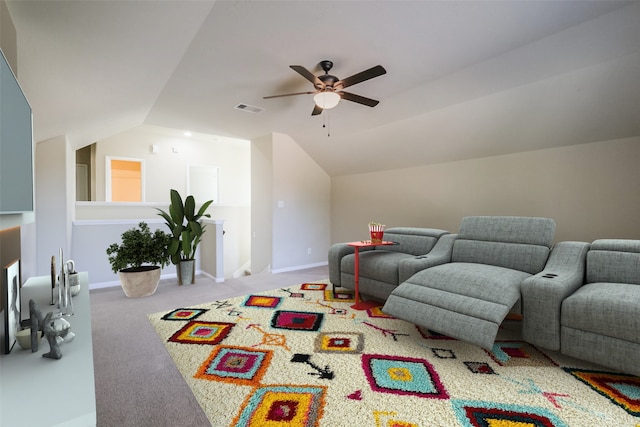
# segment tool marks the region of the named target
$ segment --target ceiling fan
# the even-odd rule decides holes
[[[316,76],[304,67],[299,65],[291,65],[290,67],[312,83],[316,91],[310,91],[268,96],[262,98],[265,99],[307,94],[314,94],[314,99],[315,105],[311,115],[316,115],[321,114],[324,109],[330,109],[335,107],[341,99],[347,100],[367,106],[372,107],[377,105],[379,101],[351,93],[343,90],[348,87],[382,75],[386,74],[386,70],[380,65],[378,65],[341,80],[329,73],[333,66],[333,62],[328,60],[322,60],[319,65],[326,74]]]

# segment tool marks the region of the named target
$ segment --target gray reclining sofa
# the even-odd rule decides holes
[[[640,240],[612,239],[596,240],[575,255],[581,260],[582,269],[573,273],[573,279],[558,281],[551,277],[534,278],[523,285],[523,296],[527,302],[524,308],[524,319],[528,324],[523,326],[523,338],[535,345],[605,366],[612,369],[640,376]],[[559,265],[555,269],[562,276],[571,277],[571,270]]]
[[[545,218],[511,217],[465,217],[457,234],[449,234],[443,230],[399,228],[386,230],[385,239],[402,242],[411,253],[400,252],[403,244],[361,252],[361,291],[386,302],[383,311],[431,330],[491,349],[500,324],[509,312],[522,313],[522,335],[524,340],[536,346],[602,365],[618,371],[640,376],[640,240],[600,239],[592,243],[564,241],[551,246],[555,231],[555,221]],[[346,244],[336,244],[329,251],[330,280],[335,285],[353,289],[353,249]]]
[[[513,217],[503,216],[476,216],[463,218],[458,234],[450,236],[448,251],[440,256],[423,259],[423,268],[396,287],[386,301],[383,312],[451,337],[467,341],[488,349],[492,347],[500,325],[511,309],[521,300],[521,285],[524,280],[544,270],[549,257],[555,232],[555,222],[548,218]]]
[[[363,248],[359,250],[359,293],[384,301],[398,285],[423,267],[419,261],[430,253],[440,238],[450,233],[445,230],[427,228],[397,227],[385,230],[383,240],[397,242],[398,245]],[[329,277],[334,287],[344,287],[348,289],[354,289],[354,248],[345,243],[337,243],[330,247],[328,255]]]

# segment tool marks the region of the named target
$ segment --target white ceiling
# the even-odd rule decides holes
[[[36,142],[66,134],[75,148],[139,125],[147,124],[252,140],[276,132],[290,135],[330,176],[429,164],[614,139],[640,135],[640,2],[600,1],[220,1],[33,1],[7,1],[18,36],[18,76],[33,108]],[[262,96],[312,90],[312,84],[288,67],[299,64],[320,75],[319,61],[328,59],[335,63],[331,74],[343,78],[379,64],[387,69],[386,75],[349,87],[350,92],[381,101],[374,109],[343,100],[334,110],[312,117],[312,94],[265,100]],[[257,115],[233,108],[240,102],[265,109]]]

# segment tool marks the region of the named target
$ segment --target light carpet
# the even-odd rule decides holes
[[[213,426],[299,427],[316,426],[434,427],[438,426],[531,427],[595,426],[640,427],[640,378],[613,372],[557,353],[545,352],[521,340],[518,321],[505,321],[492,351],[449,338],[386,315],[378,308],[362,311],[352,309],[352,292],[340,289],[334,294],[328,280],[197,305],[149,315],[150,320]]]

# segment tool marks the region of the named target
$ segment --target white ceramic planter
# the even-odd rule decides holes
[[[127,297],[134,298],[149,296],[155,293],[161,276],[161,268],[158,266],[148,266],[142,271],[130,271],[131,269],[120,270],[118,273],[123,291]]]

